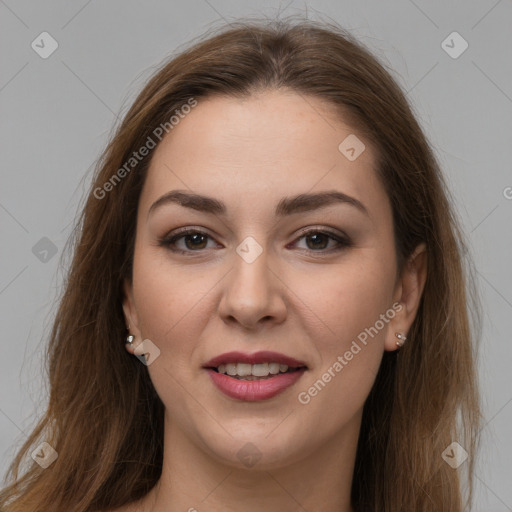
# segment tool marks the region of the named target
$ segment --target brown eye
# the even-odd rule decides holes
[[[349,239],[329,231],[311,230],[303,233],[297,240],[306,239],[306,245],[305,250],[312,252],[326,253],[333,252],[352,246],[352,244]],[[330,242],[335,244],[329,247]]]
[[[171,251],[185,254],[198,253],[208,248],[208,241],[213,240],[211,236],[204,232],[196,229],[189,228],[169,236],[159,241],[161,245],[166,247]],[[351,242],[348,238],[329,231],[316,230],[305,231],[297,240],[306,240],[306,246],[301,249],[314,253],[325,254],[338,251],[352,246]]]
[[[327,248],[328,242],[329,244],[330,237],[324,233],[314,233],[306,236],[306,240],[310,240],[312,244],[307,244],[308,248],[315,249],[323,249]]]
[[[179,237],[184,239],[186,247],[190,249],[200,249],[204,248],[205,241],[208,237],[207,235],[200,233],[193,233],[195,234],[190,234]]]
[[[207,248],[208,240],[212,238],[207,233],[194,229],[188,229],[160,240],[160,245],[167,247],[173,252],[184,253],[198,252]],[[180,246],[179,243],[183,241]]]

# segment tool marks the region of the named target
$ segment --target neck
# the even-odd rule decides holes
[[[166,415],[164,441],[164,458],[161,479],[145,499],[144,512],[198,512],[205,509],[214,512],[239,512],[242,503],[244,512],[254,512],[264,510],[287,512],[318,510],[325,512],[352,512],[350,495],[361,416],[356,417],[326,443],[288,465],[265,469],[247,468],[242,469],[223,463],[202,449]]]

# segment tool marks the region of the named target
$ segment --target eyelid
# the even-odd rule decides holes
[[[330,227],[325,225],[311,225],[300,229],[297,234],[297,237],[304,236],[302,235],[307,234],[310,232],[316,232],[323,233],[348,240],[350,239],[345,233],[337,228]]]

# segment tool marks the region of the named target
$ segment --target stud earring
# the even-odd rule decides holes
[[[132,345],[134,340],[134,336],[130,334],[130,335],[127,336],[125,343],[126,344]]]
[[[396,342],[397,347],[400,348],[402,347],[407,339],[407,338],[404,334],[397,332],[396,331],[395,336],[399,339]]]

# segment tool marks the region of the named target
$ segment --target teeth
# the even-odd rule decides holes
[[[280,369],[280,365],[277,363],[269,363],[269,370],[270,374],[274,375],[279,373]]]
[[[267,363],[260,363],[251,365],[246,363],[230,363],[222,364],[217,368],[218,372],[232,376],[247,377],[267,377],[270,375],[278,375],[276,374],[287,372],[289,367],[287,365],[274,362]]]
[[[268,363],[262,363],[260,364],[256,364],[252,365],[252,375],[260,377],[268,376],[269,374],[269,367]]]
[[[225,365],[227,374],[231,376],[237,375],[237,365],[233,363],[229,363]],[[221,372],[220,367],[218,368],[219,372]]]
[[[241,363],[237,363],[237,374],[240,376],[247,376],[251,375],[252,364]]]

